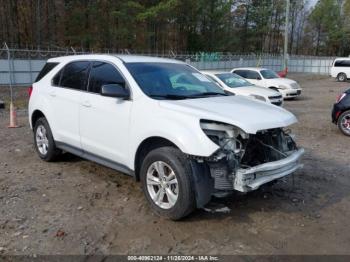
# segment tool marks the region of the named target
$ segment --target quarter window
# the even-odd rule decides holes
[[[62,70],[60,70],[54,77],[52,80],[52,85],[57,86],[61,85],[60,84],[60,81],[62,73]]]
[[[102,62],[94,62],[90,72],[89,84],[88,91],[91,92],[96,93],[100,93],[102,85],[113,84],[120,84],[125,82],[125,81],[122,76],[116,68],[110,64]]]
[[[36,82],[40,81],[43,77],[51,71],[54,67],[58,65],[58,63],[49,62],[45,64],[45,65],[36,78],[35,81]]]
[[[87,78],[90,62],[86,61],[80,61],[78,62],[74,62],[70,63],[63,68],[62,75],[60,81],[59,86],[70,88],[78,90],[86,90]],[[53,82],[58,81],[54,77]]]

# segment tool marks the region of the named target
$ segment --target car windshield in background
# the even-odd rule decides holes
[[[229,87],[233,88],[249,86],[252,86],[252,84],[240,76],[236,74],[232,73],[221,73],[215,75]]]
[[[224,91],[205,76],[186,64],[166,63],[126,63],[126,66],[133,77],[145,94],[155,99],[179,99],[198,98],[212,96],[217,96],[226,95]]]
[[[266,79],[269,79],[280,78],[277,73],[271,70],[261,70],[260,72],[262,76]]]

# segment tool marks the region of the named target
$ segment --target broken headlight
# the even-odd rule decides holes
[[[248,139],[249,135],[239,128],[235,126],[228,124],[214,121],[206,120],[200,120],[200,124],[203,131],[208,137],[210,139],[220,147],[219,153],[217,156],[220,158],[233,154],[236,155],[243,155],[244,151],[243,141]]]

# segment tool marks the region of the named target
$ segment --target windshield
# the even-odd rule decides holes
[[[260,72],[262,76],[266,79],[269,79],[280,78],[277,73],[271,70],[267,70],[269,69],[265,70],[261,70]]]
[[[127,68],[144,93],[150,97],[157,99],[181,99],[196,98],[220,95],[226,95],[224,91],[205,76],[186,64],[166,63],[126,63]]]
[[[218,74],[214,74],[229,87],[233,88],[249,86],[252,86],[252,84],[240,76],[236,74],[232,73],[222,73]]]

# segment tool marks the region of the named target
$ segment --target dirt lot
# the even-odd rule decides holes
[[[222,200],[213,200],[210,206],[219,207],[227,206],[231,211],[227,213],[214,213],[203,210],[199,210],[183,221],[179,222],[168,221],[155,216],[151,211],[144,198],[139,184],[130,177],[119,174],[112,170],[67,154],[57,163],[45,163],[38,158],[33,148],[32,134],[23,111],[19,120],[21,128],[7,130],[8,114],[4,112],[0,114],[0,253],[11,254],[195,254],[350,254],[350,145],[350,139],[342,135],[330,121],[330,110],[337,94],[346,89],[350,84],[338,83],[326,77],[290,75],[298,80],[304,89],[302,97],[294,101],[285,102],[285,107],[297,115],[299,122],[291,128],[297,137],[298,144],[307,150],[303,160],[305,168],[294,175],[294,183],[292,177],[280,181],[272,187],[266,187],[249,194],[237,194]]]

